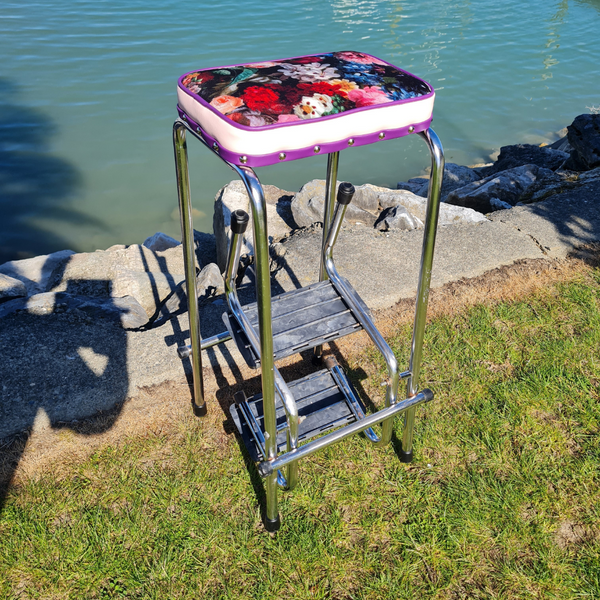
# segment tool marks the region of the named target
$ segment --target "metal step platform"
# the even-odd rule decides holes
[[[297,403],[300,420],[298,442],[306,441],[334,428],[340,427],[364,417],[365,408],[344,372],[338,367],[334,371],[325,369],[287,384]],[[235,395],[235,403],[230,406],[231,415],[249,453],[252,459],[257,462],[264,459],[262,448],[264,441],[263,406],[262,393],[247,399],[242,391]],[[277,441],[278,452],[286,451],[286,418],[282,402],[277,398],[276,403]]]
[[[360,324],[330,281],[323,281],[272,297],[272,318],[274,357],[275,361],[358,331],[362,328]],[[247,337],[237,320],[229,311],[222,315],[227,328],[249,367],[257,369],[261,362],[252,349]],[[242,307],[258,337],[258,312],[256,302]],[[368,309],[356,295],[364,310],[369,313]]]

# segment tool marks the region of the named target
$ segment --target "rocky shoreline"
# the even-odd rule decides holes
[[[30,427],[40,407],[48,414],[50,423],[88,416],[124,400],[145,384],[185,377],[185,365],[178,360],[173,345],[186,342],[184,266],[180,242],[159,232],[139,244],[77,254],[69,250],[0,264],[0,353],[3,357],[0,405],[0,438]],[[439,233],[433,286],[523,258],[553,255],[553,244],[566,248],[600,239],[600,231],[595,221],[600,203],[600,115],[579,115],[562,138],[547,147],[524,144],[503,147],[494,163],[469,167],[447,163],[443,181]],[[408,269],[410,281],[403,287],[396,274],[403,267],[395,259],[417,263],[426,204],[427,178],[421,177],[399,183],[396,190],[366,184],[359,187],[347,215],[337,252],[340,271],[350,270],[349,279],[372,308],[384,308],[414,293],[413,266]],[[295,193],[265,185],[274,294],[316,279],[325,181],[314,180]],[[210,335],[223,328],[219,317],[224,308],[222,275],[225,265],[231,212],[239,208],[249,211],[249,201],[241,182],[232,182],[219,191],[215,200],[214,234],[194,232],[199,269],[196,286],[203,313],[203,334]],[[244,265],[252,264],[252,230],[244,235]],[[18,370],[31,359],[45,365],[34,377]],[[65,351],[65,337],[72,336],[81,347],[96,349],[83,355],[71,342]],[[242,286],[251,297],[251,269]],[[157,358],[160,353],[170,353],[168,359]]]

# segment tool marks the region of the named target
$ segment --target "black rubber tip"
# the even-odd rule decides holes
[[[313,353],[311,357],[311,362],[313,366],[321,366],[323,363],[323,359],[322,355],[318,355]]]
[[[413,459],[413,453],[412,451],[408,452],[401,451],[400,454],[400,459],[402,463],[411,463]]]
[[[207,415],[207,407],[206,403],[201,406],[196,405],[198,404],[192,403],[193,411],[194,415],[197,417],[202,417]]]
[[[249,221],[249,217],[248,213],[240,209],[237,209],[231,213],[231,220],[230,224],[232,233],[237,234],[243,234],[246,230]]]
[[[346,182],[342,182],[339,186],[337,196],[337,202],[343,205],[347,205],[351,202],[355,192],[355,187],[350,183]]]
[[[271,533],[275,532],[279,530],[281,525],[281,521],[278,513],[276,519],[272,520],[265,517],[264,521],[264,525],[267,532]]]

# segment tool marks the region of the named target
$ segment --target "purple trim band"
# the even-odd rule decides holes
[[[328,143],[289,151],[283,151],[262,155],[242,155],[228,150],[220,146],[214,138],[203,131],[200,125],[188,115],[178,104],[177,108],[179,115],[220,157],[233,164],[254,167],[259,167],[306,158],[320,154],[327,154],[340,151],[346,148],[367,145],[386,140],[399,138],[410,134],[424,131],[429,128],[432,118],[425,121],[401,128],[385,130]],[[384,138],[380,137],[383,132]]]
[[[305,122],[276,123],[259,127],[251,127],[234,122],[228,118],[200,96],[190,90],[182,84],[182,80],[188,75],[200,71],[211,71],[229,68],[242,67],[248,64],[254,64],[267,61],[255,61],[252,63],[246,63],[216,67],[212,67],[205,69],[197,69],[187,72],[178,79],[178,88],[191,97],[202,106],[208,109],[221,119],[226,120],[229,126],[245,131],[249,131],[266,130],[292,126],[298,126],[304,124]],[[360,53],[382,62],[395,69],[425,84],[431,91],[427,94],[418,97],[395,101],[376,106],[387,106],[407,104],[427,99],[435,95],[435,90],[431,84],[419,77],[387,61],[366,53]],[[323,121],[338,118],[345,113],[338,113],[340,114],[319,117],[318,121]],[[283,62],[287,60],[292,60],[309,56],[319,57],[324,54],[310,55],[279,59],[275,62]],[[354,108],[349,112],[354,113],[372,109],[373,105],[364,107]]]

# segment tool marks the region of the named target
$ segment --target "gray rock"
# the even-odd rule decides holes
[[[455,189],[462,187],[470,183],[481,179],[480,174],[472,168],[459,165],[452,163],[446,163],[442,182],[441,195],[441,201],[443,202],[448,194]],[[410,179],[405,188],[398,185],[398,189],[407,189],[419,196],[426,198],[428,193],[429,183],[429,179],[422,178]],[[410,182],[419,182],[418,187]]]
[[[15,298],[22,297],[27,295],[27,288],[23,282],[7,275],[0,273],[0,302]]]
[[[307,227],[316,222],[323,223],[325,190],[326,184],[325,180],[312,180],[303,186],[293,199],[291,204],[291,208],[295,223],[299,227]],[[345,223],[359,223],[373,227],[377,218],[376,213],[378,206],[376,199],[366,190],[361,187],[356,188],[355,197],[361,205],[369,207],[373,212],[369,212],[355,203],[354,198],[346,210]],[[339,186],[339,181],[336,186],[336,191]]]
[[[427,199],[406,190],[393,190],[386,188],[366,184],[358,189],[369,188],[374,195],[376,195],[381,210],[400,205],[407,209],[410,214],[421,223],[416,227],[421,228],[425,219],[426,213]],[[488,220],[483,215],[469,208],[454,206],[444,203],[440,204],[439,225],[448,225],[462,223],[475,223]]]
[[[398,230],[404,230],[406,231],[423,227],[423,223],[410,214],[404,206],[396,205],[383,210],[378,220],[375,225],[376,229],[381,231]]]
[[[64,250],[47,255],[43,255],[28,259],[11,261],[0,265],[0,273],[20,281],[24,284],[29,295],[45,292],[51,289],[52,282],[55,278],[60,276],[71,256],[75,254],[72,250]]]
[[[207,302],[211,298],[224,293],[224,282],[218,264],[212,263],[205,266],[197,276],[196,281],[196,292],[199,304],[201,305]],[[186,282],[184,281],[177,287],[172,295],[163,303],[158,312],[157,317],[153,323],[154,327],[160,325],[174,316],[187,310],[187,289]]]
[[[548,148],[561,151],[569,154],[572,150],[570,145],[566,133],[567,131],[565,127],[565,134],[556,141],[548,145]]]
[[[150,250],[160,252],[178,246],[181,242],[161,232],[157,232],[152,236],[148,238],[141,244]]]
[[[526,165],[501,172],[453,191],[446,197],[446,203],[471,208],[479,212],[486,213],[516,205],[538,178],[552,178],[554,174],[550,170],[541,168],[535,165]]]
[[[185,274],[176,274],[157,272],[146,272],[124,269],[117,266],[110,284],[110,295],[114,298],[120,298],[126,296],[133,296],[144,309],[148,318],[152,317],[157,311],[163,302],[177,287],[185,278]]]
[[[428,188],[424,187],[428,184],[429,179],[425,178],[413,178],[406,182],[400,182],[396,185],[398,190],[404,190],[409,191],[415,194],[420,195],[422,190]]]
[[[567,127],[568,132],[567,137],[572,150],[569,157],[564,164],[562,168],[578,171],[586,171],[594,168],[600,166],[600,114],[582,114],[575,118],[572,124]]]
[[[111,296],[112,282],[120,272],[154,273],[154,279],[162,279],[158,274],[162,273],[167,278],[184,272],[183,254],[180,246],[157,252],[151,250],[142,245],[132,245],[125,248],[119,248],[109,251],[98,251],[91,253],[81,253],[70,256],[63,270],[56,270],[48,281],[48,289],[55,292],[66,292],[76,295],[105,296]],[[127,296],[127,291],[119,285],[119,293]],[[151,277],[147,276],[150,282]]]
[[[567,153],[549,146],[541,146],[530,144],[518,144],[501,147],[497,161],[490,166],[478,169],[478,172],[485,178],[503,171],[527,165],[533,165],[552,170],[558,169],[568,157]]]
[[[230,218],[233,211],[240,209],[246,211],[251,217],[250,203],[245,187],[241,181],[235,179],[218,192],[215,201],[213,220],[213,229],[215,237],[216,251],[216,261],[221,271],[225,272],[230,236]],[[290,206],[292,194],[274,186],[266,185],[264,187],[267,212],[267,223],[268,235],[271,241],[276,241],[286,236],[295,226]],[[253,254],[253,225],[251,218],[248,227],[243,237],[241,254]]]
[[[149,321],[145,311],[133,297],[128,296],[112,299],[73,295],[61,292],[46,292],[29,297],[13,300],[0,305],[0,318],[19,312],[23,312],[40,317],[54,314],[69,313],[87,322],[97,319],[104,319],[119,323],[125,329],[137,329],[143,326]]]

